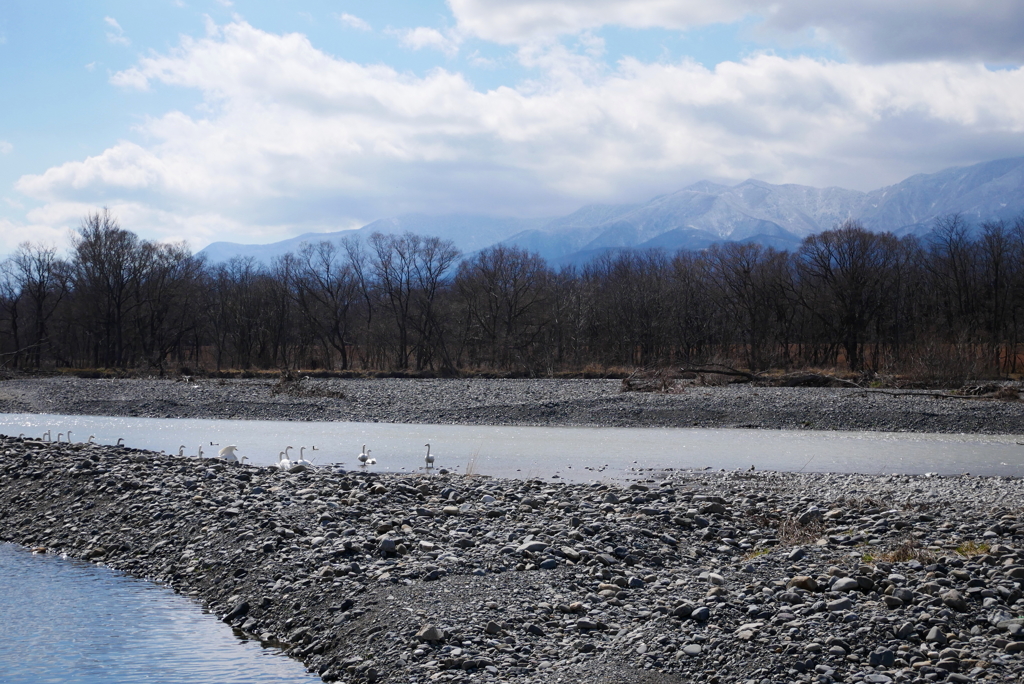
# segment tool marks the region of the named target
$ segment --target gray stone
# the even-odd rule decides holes
[[[710,617],[710,610],[705,606],[701,606],[696,608],[691,612],[690,617],[692,619],[701,622],[706,622]]]
[[[444,631],[435,625],[428,624],[424,626],[416,633],[416,637],[419,641],[432,643],[440,641],[444,639],[445,635]]]
[[[966,612],[970,609],[967,600],[957,590],[953,589],[941,595],[942,602],[948,607],[958,612]]]
[[[539,541],[530,541],[522,544],[516,548],[516,553],[521,554],[525,552],[534,553],[539,553],[544,551],[549,547],[546,543]]]
[[[847,592],[861,589],[860,588],[860,584],[856,578],[848,577],[837,579],[832,585],[831,590],[839,592]]]
[[[847,611],[852,609],[853,605],[850,599],[845,597],[843,598],[828,602],[826,605],[828,611],[835,612]]]

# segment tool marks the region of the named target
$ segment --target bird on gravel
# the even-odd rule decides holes
[[[425,446],[427,447],[427,452],[425,458],[425,468],[430,470],[433,466],[435,460],[435,456],[431,454],[430,449],[430,445],[428,442]]]
[[[218,458],[222,459],[228,462],[235,463],[239,462],[238,457],[234,454],[238,447],[235,445],[229,445],[220,449],[218,453]]]
[[[295,465],[300,465],[308,467],[312,467],[312,462],[304,458],[304,452],[306,447],[302,446],[300,449],[300,457],[292,463]]]
[[[287,472],[291,467],[291,461],[288,459],[285,451],[281,451],[279,454],[279,460],[277,466],[281,471]]]

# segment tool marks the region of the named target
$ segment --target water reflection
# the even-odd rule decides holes
[[[922,473],[993,475],[1024,475],[1024,449],[1014,436],[727,429],[518,427],[369,423],[168,419],[30,414],[0,414],[0,432],[38,436],[50,429],[53,435],[71,430],[76,441],[95,434],[97,442],[113,444],[122,436],[130,446],[177,453],[180,445],[193,456],[201,445],[208,457],[222,445],[235,444],[253,463],[267,465],[277,461],[278,452],[292,445],[292,457],[305,445],[305,455],[318,464],[336,464],[355,470],[361,445],[367,444],[378,463],[372,469],[387,472],[418,472],[424,467],[425,443],[431,443],[437,466],[500,477],[558,477],[567,481],[630,477],[639,469],[748,468],[811,472]]]
[[[109,569],[48,555],[34,555],[12,544],[0,544],[0,614],[4,621],[0,652],[0,681],[9,684],[68,684],[205,683],[292,684],[321,680],[305,671],[301,664],[253,642],[239,642],[226,625],[167,588],[128,578]]]

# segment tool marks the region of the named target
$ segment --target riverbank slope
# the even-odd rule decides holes
[[[308,379],[281,384],[275,381],[211,379],[195,381],[144,379],[109,380],[60,377],[0,381],[0,412],[187,418],[214,418],[490,425],[634,427],[731,427],[784,429],[855,430],[1006,434],[1024,434],[1024,402],[963,398],[942,398],[935,393],[904,395],[845,388],[773,388],[733,385],[718,387],[690,387],[676,394],[621,392],[619,380],[454,379]]]
[[[216,613],[233,627],[281,645],[329,682],[552,682],[578,680],[645,683],[771,681],[831,682],[1020,681],[1024,674],[1024,482],[1008,478],[833,475],[759,472],[673,472],[631,483],[562,484],[443,475],[386,475],[321,471],[300,474],[88,444],[58,444],[0,437],[0,540],[90,560],[173,587]]]

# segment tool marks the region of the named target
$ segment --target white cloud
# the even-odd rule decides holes
[[[132,212],[132,227],[148,236],[186,236],[199,248],[214,238],[251,242],[282,238],[303,230],[324,230],[409,211],[544,214],[575,209],[584,202],[639,201],[702,178],[745,179],[875,188],[917,172],[1024,152],[1024,69],[988,70],[981,65],[944,62],[866,65],[761,55],[709,69],[690,61],[648,64],[628,58],[612,69],[558,47],[521,49],[522,59],[534,59],[545,76],[520,86],[478,91],[461,75],[439,68],[420,78],[379,65],[359,65],[322,53],[300,34],[273,35],[236,21],[201,39],[186,38],[170,53],[150,55],[111,79],[120,86],[142,88],[171,85],[200,91],[206,103],[200,115],[174,111],[142,123],[138,142],[122,141],[97,155],[20,178],[16,188],[45,205],[32,218],[80,214],[82,206],[104,204]]]
[[[358,30],[365,31],[372,31],[371,25],[366,21],[359,17],[347,13],[338,14],[338,19],[343,23]]]
[[[26,223],[19,223],[0,217],[0,259],[14,251],[21,244],[27,242],[57,246],[60,249],[67,247],[68,230],[64,227],[58,227],[48,224]]]
[[[682,29],[719,22],[730,22],[741,18],[760,3],[755,0],[646,0],[447,0],[461,30],[486,40],[506,44],[520,44],[612,25],[636,28],[665,28]]]
[[[0,140],[0,154],[10,154],[14,149],[12,144],[4,140]]]
[[[427,48],[438,50],[449,56],[453,56],[458,53],[460,40],[456,37],[443,35],[439,30],[428,27],[417,27],[417,28],[401,30],[391,32],[399,36],[400,41],[403,46],[416,50]]]
[[[98,63],[94,61],[85,65],[84,67],[87,71],[92,72],[95,70],[97,64]]]
[[[448,0],[461,32],[499,43],[520,44],[607,26],[685,30],[716,23],[730,23],[746,17],[761,17],[764,32],[799,39],[813,33],[838,45],[856,59],[872,62],[944,59],[983,60],[1018,64],[1024,62],[1024,4],[1018,0],[987,0],[981,5],[975,0],[798,0],[570,0]]]
[[[124,32],[117,20],[108,16],[103,19],[107,25],[111,27],[112,31],[107,31],[106,36],[108,42],[125,46],[129,46],[131,42],[124,34]]]

